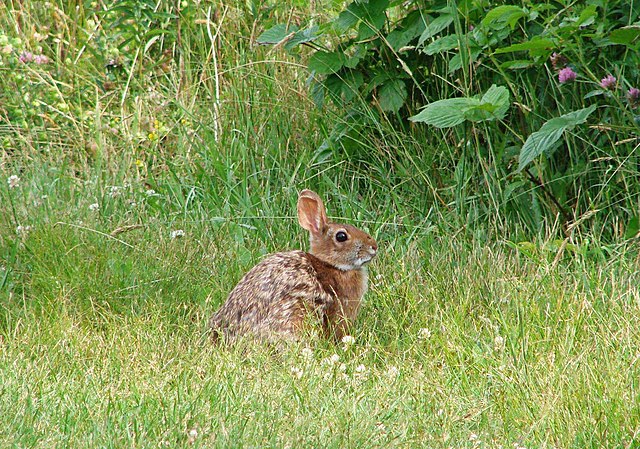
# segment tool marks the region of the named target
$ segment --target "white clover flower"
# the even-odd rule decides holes
[[[332,364],[338,363],[340,359],[340,356],[337,354],[333,354],[329,359],[329,360],[331,363]]]
[[[424,340],[429,339],[431,336],[431,332],[429,329],[425,328],[421,328],[418,332],[418,338]]]
[[[115,197],[121,194],[121,187],[117,186],[111,186],[108,194],[111,197]]]
[[[178,238],[180,238],[185,236],[185,234],[184,230],[178,229],[179,230],[175,230],[171,231],[170,236],[170,237],[172,240]]]
[[[397,367],[393,366],[389,366],[386,372],[387,377],[391,379],[395,379],[399,374],[399,371]]]
[[[346,364],[342,363],[341,363],[338,368],[338,370],[342,372],[346,372],[347,367]]]
[[[291,374],[298,379],[301,379],[304,373],[303,370],[297,367],[292,367],[291,370]]]
[[[146,195],[148,196],[152,196],[156,194],[156,191],[153,189],[147,189],[145,192]]]
[[[473,442],[478,440],[478,435],[474,433],[471,433],[469,437],[469,441],[472,441]]]
[[[19,186],[20,178],[19,176],[15,175],[11,175],[8,179],[7,181],[9,186],[9,188],[15,188]]]
[[[196,428],[195,427],[191,429],[190,429],[187,434],[188,434],[188,443],[190,444],[194,444],[196,439],[198,436],[198,432]]]
[[[90,211],[95,211],[99,210],[99,204],[97,203],[93,203],[88,206],[88,207]]]
[[[355,343],[355,339],[353,336],[349,335],[346,335],[342,337],[342,343],[346,345],[344,346],[349,346]]]
[[[362,374],[366,372],[366,368],[365,365],[361,364],[355,368],[355,373],[360,374]]]
[[[307,359],[309,359],[313,358],[313,351],[311,348],[307,347],[306,347],[301,350],[301,352],[302,356]]]
[[[494,339],[494,349],[497,351],[501,351],[503,348],[504,350],[505,341],[503,337],[499,335],[497,335]]]
[[[32,227],[29,225],[25,226],[19,225],[16,229],[16,233],[19,235],[25,235],[32,230]]]

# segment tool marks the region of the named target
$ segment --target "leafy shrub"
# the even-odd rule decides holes
[[[505,3],[421,1],[355,0],[329,22],[300,28],[277,23],[258,38],[258,43],[279,45],[294,53],[310,46],[308,61],[310,94],[319,107],[327,107],[326,97],[345,115],[324,145],[345,146],[356,131],[372,120],[387,122],[396,132],[424,142],[424,147],[442,152],[441,135],[450,148],[449,181],[464,186],[466,194],[455,199],[460,214],[468,216],[470,206],[480,210],[468,224],[500,211],[507,223],[514,219],[536,233],[559,217],[567,233],[589,220],[591,228],[610,236],[632,235],[638,214],[639,185],[638,124],[639,83],[640,7],[625,1],[557,3],[523,0],[517,4]],[[425,133],[421,126],[407,127],[407,119],[444,129],[443,134]],[[627,225],[613,230],[610,225],[621,218]],[[416,167],[429,173],[431,167]]]

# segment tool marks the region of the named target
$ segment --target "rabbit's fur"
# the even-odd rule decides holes
[[[221,336],[228,344],[243,336],[269,340],[276,338],[288,338],[297,339],[303,331],[305,324],[315,317],[322,323],[323,334],[339,339],[346,334],[357,315],[362,297],[367,289],[367,276],[366,265],[377,253],[377,244],[371,236],[353,226],[328,222],[323,202],[315,192],[303,189],[298,200],[298,217],[300,225],[310,232],[311,251],[307,253],[300,251],[279,252],[268,256],[245,275],[231,292],[227,300],[211,319],[209,324],[216,342]]]

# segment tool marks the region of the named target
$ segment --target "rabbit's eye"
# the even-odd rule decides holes
[[[340,242],[344,242],[349,239],[346,233],[342,231],[340,231],[336,233],[335,237],[336,241]]]

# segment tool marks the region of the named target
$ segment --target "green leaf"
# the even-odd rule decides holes
[[[529,41],[512,45],[505,47],[497,49],[493,54],[500,54],[513,52],[520,51],[529,51],[533,55],[543,50],[549,50],[555,48],[557,45],[552,39],[535,37]]]
[[[507,61],[500,64],[500,67],[504,69],[513,70],[523,69],[528,68],[532,66],[534,62],[531,60],[510,60],[512,61]]]
[[[427,24],[427,25],[418,42],[418,45],[422,45],[423,42],[439,33],[453,23],[453,15],[447,12],[447,13],[442,14]]]
[[[289,50],[293,48],[298,45],[315,40],[319,37],[318,30],[319,32],[319,26],[313,26],[303,30],[297,31],[287,42],[284,46],[285,49]]]
[[[495,8],[488,12],[481,22],[481,26],[488,28],[499,30],[507,27],[508,25],[513,30],[519,19],[527,16],[527,12],[523,8],[511,5],[503,5]]]
[[[495,107],[492,112],[493,118],[497,119],[501,119],[505,116],[510,104],[510,95],[508,89],[503,86],[496,86],[494,83],[483,96],[481,100],[482,104],[490,104]]]
[[[342,11],[337,18],[333,21],[332,26],[335,31],[341,34],[345,32],[357,24],[364,14],[361,6],[354,2],[349,5],[346,10]]]
[[[597,16],[597,6],[593,5],[588,5],[582,12],[575,25],[579,27],[585,27],[594,23]]]
[[[407,89],[404,81],[400,79],[395,79],[386,83],[380,88],[378,97],[379,105],[383,111],[396,112],[402,107],[407,97]]]
[[[609,40],[615,44],[620,44],[628,46],[634,46],[637,44],[640,37],[640,26],[636,25],[632,25],[619,28],[611,32],[609,36]]]
[[[471,107],[476,106],[480,104],[479,100],[472,98],[461,98],[455,98],[436,101],[429,104],[418,114],[408,119],[415,122],[422,122],[440,128],[448,128],[462,123],[466,120],[465,111]]]
[[[335,73],[343,67],[346,61],[346,58],[342,52],[331,52],[317,51],[309,58],[308,69],[318,74],[322,74],[326,75]]]
[[[457,34],[453,34],[451,35],[447,35],[438,39],[427,46],[423,51],[428,55],[432,55],[437,53],[441,53],[447,51],[457,48],[459,45],[459,40]]]
[[[571,112],[548,121],[537,131],[531,134],[525,142],[520,152],[519,159],[519,166],[518,171],[523,170],[527,165],[544,152],[552,148],[555,144],[562,136],[565,131],[585,122],[590,114],[596,109],[596,104],[589,107]]]
[[[386,15],[383,11],[374,16],[369,17],[362,20],[359,26],[358,37],[359,40],[365,40],[377,35],[379,30],[381,30],[385,23],[386,19]]]
[[[630,219],[625,232],[624,237],[627,239],[635,238],[639,234],[640,230],[640,220],[638,216],[635,216]]]
[[[299,29],[295,26],[288,27],[284,24],[278,24],[265,31],[259,36],[256,41],[259,44],[278,44],[284,39],[292,33],[297,31]]]
[[[477,122],[501,119],[505,116],[510,104],[510,99],[509,91],[503,86],[492,85],[481,98],[456,98],[437,101],[429,104],[418,114],[408,119],[418,122],[423,122],[439,128],[445,128],[454,126],[468,120]]]

